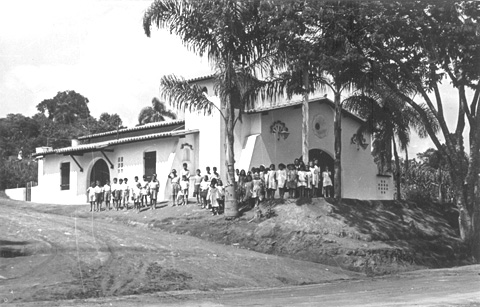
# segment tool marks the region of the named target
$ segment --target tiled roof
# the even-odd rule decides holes
[[[137,131],[153,128],[162,127],[173,125],[183,124],[186,122],[183,120],[176,120],[172,121],[167,121],[151,123],[139,126],[138,126],[116,130],[84,136],[77,138],[80,140],[111,135],[128,132]]]
[[[61,148],[33,154],[34,157],[38,156],[42,156],[52,154],[63,154],[76,153],[98,151],[106,148],[111,146],[134,142],[163,138],[181,136],[189,134],[198,133],[200,130],[181,130],[177,131],[172,131],[160,133],[156,133],[139,136],[123,138],[95,143]]]
[[[304,102],[301,100],[294,100],[296,101],[291,101],[277,105],[263,106],[246,110],[245,113],[250,114],[265,112],[296,106],[300,105]],[[322,97],[320,98],[312,98],[309,102],[309,103],[318,102],[322,103],[326,103],[332,107],[333,108],[335,107],[334,102],[327,98]],[[341,109],[344,114],[344,115],[349,116],[356,120],[363,122],[365,120],[355,114],[348,111],[349,110]]]
[[[201,81],[207,80],[215,77],[215,74],[210,74],[212,75],[208,75],[194,78],[186,80],[189,83]]]
[[[245,113],[249,113],[249,114],[265,112],[274,110],[286,108],[294,106],[301,105],[302,104],[302,100],[298,100],[300,101],[292,101],[285,103],[284,103],[277,105],[262,106],[255,108],[250,109],[245,111]],[[311,102],[314,100],[310,101]]]

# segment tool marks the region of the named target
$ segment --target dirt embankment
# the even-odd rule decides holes
[[[0,302],[19,304],[24,302],[53,301],[59,300],[58,303],[45,302],[43,306],[66,306],[65,300],[82,300],[88,298],[103,298],[171,291],[180,291],[178,295],[169,297],[182,299],[184,290],[206,293],[234,288],[278,287],[340,281],[362,277],[362,275],[322,264],[263,254],[243,249],[213,243],[190,236],[174,234],[147,227],[149,219],[160,219],[166,216],[181,216],[196,209],[198,214],[206,215],[205,209],[201,211],[192,205],[179,208],[164,208],[154,211],[146,210],[138,214],[134,210],[94,213],[88,212],[88,206],[56,206],[13,201],[0,198],[0,279]],[[152,305],[164,305],[159,301]]]
[[[336,204],[330,203],[322,199],[304,200],[271,201],[262,204],[262,212],[270,217],[249,222],[253,216],[253,211],[247,211],[238,219],[230,221],[217,217],[212,217],[203,210],[190,206],[177,209],[178,215],[166,215],[161,219],[156,218],[146,221],[150,227],[163,229],[170,232],[195,236],[206,240],[272,254],[336,266],[370,275],[379,275],[425,268],[449,267],[469,263],[465,247],[459,239],[455,225],[456,218],[452,212],[439,205],[431,205],[419,206],[413,203],[394,201],[373,201],[345,200]],[[113,218],[123,220],[121,216]]]

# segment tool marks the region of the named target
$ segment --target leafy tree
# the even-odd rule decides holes
[[[273,61],[274,67],[280,72],[276,78],[276,82],[270,82],[271,89],[277,93],[285,93],[290,100],[293,95],[302,95],[303,99],[302,106],[302,158],[306,164],[309,154],[309,95],[314,92],[317,87],[324,87],[323,82],[317,83],[318,79],[315,74],[318,62],[318,58],[314,53],[315,45],[308,27],[315,18],[315,12],[318,7],[314,7],[317,2],[305,2],[291,1],[268,7],[263,7],[264,13],[268,16],[269,34],[273,37],[275,50],[277,55]]]
[[[5,156],[17,155],[20,150],[27,155],[33,152],[39,143],[37,139],[40,134],[40,127],[36,121],[29,117],[27,117],[21,114],[8,114],[6,118],[0,118],[0,148],[2,148]]]
[[[109,131],[111,131],[124,128],[122,120],[118,114],[110,114],[105,112],[100,115],[100,116],[98,120],[92,118],[92,122],[93,121],[95,126],[93,134],[94,133],[99,133]]]
[[[341,198],[341,125],[342,103],[341,96],[344,91],[363,87],[370,82],[366,67],[367,62],[356,46],[350,42],[349,37],[354,36],[361,30],[351,21],[356,12],[357,4],[353,2],[306,1],[299,3],[293,1],[279,7],[284,17],[283,27],[270,22],[272,32],[277,34],[276,39],[280,53],[280,59],[286,59],[288,70],[280,75],[286,81],[278,84],[289,92],[304,94],[303,117],[303,156],[308,157],[308,93],[320,88],[321,89],[330,88],[334,94],[335,111],[334,120],[334,195],[337,199]]]
[[[424,152],[417,154],[417,159],[413,159],[408,163],[410,167],[406,168],[406,161],[402,161],[401,166],[403,175],[402,184],[402,195],[405,199],[418,202],[432,202],[437,201],[441,203],[452,202],[454,198],[454,193],[451,179],[449,174],[448,165],[436,149],[430,148]]]
[[[37,106],[40,112],[31,117],[27,117],[21,114],[8,114],[6,118],[0,118],[0,188],[11,188],[19,186],[24,186],[26,182],[37,181],[37,173],[36,162],[28,158],[31,153],[35,152],[35,147],[47,146],[56,148],[70,146],[72,139],[83,135],[114,130],[122,127],[122,121],[118,114],[102,113],[98,120],[89,115],[86,98],[72,91],[58,93],[56,98],[45,100]],[[24,159],[18,162],[16,158],[21,149]],[[16,156],[12,161],[8,156]],[[68,112],[77,113],[69,116]]]
[[[427,178],[429,182],[433,182],[437,189],[430,189],[427,191],[438,191],[436,195],[432,195],[432,198],[438,198],[438,201],[442,202],[453,199],[454,194],[452,188],[452,184],[451,179],[449,173],[449,166],[445,158],[441,155],[439,151],[433,148],[429,148],[425,152],[417,154],[417,156],[420,160],[422,162],[420,170],[420,174]]]
[[[47,113],[48,119],[64,124],[71,124],[82,118],[87,119],[90,113],[88,106],[88,99],[75,91],[67,90],[68,91],[58,92],[56,96],[50,99],[43,100],[42,102],[37,105],[38,111],[43,114]]]
[[[436,148],[446,160],[454,188],[456,205],[459,211],[460,234],[462,238],[470,247],[475,258],[480,262],[480,194],[478,170],[480,169],[480,71],[477,66],[480,61],[480,1],[409,1],[386,3],[362,3],[362,10],[356,22],[362,25],[365,33],[354,40],[369,60],[370,67],[392,91],[401,97],[419,113],[425,123],[428,123],[428,115],[420,105],[424,102],[439,124],[442,138],[446,141],[444,146],[431,125],[426,124],[426,129]],[[453,129],[448,125],[444,108],[446,103],[456,103],[458,108],[456,125]],[[459,93],[457,101],[448,101],[438,86],[445,81],[450,82],[452,91]],[[400,84],[411,83],[417,94],[415,99],[401,92]],[[466,151],[463,133],[468,128],[469,147]]]
[[[26,159],[22,161],[18,161],[14,160],[10,161],[2,157],[0,160],[0,189],[2,190],[11,188],[24,187],[26,186],[27,182],[38,182],[38,169],[37,162],[34,160]]]
[[[226,131],[226,155],[227,177],[225,208],[226,217],[233,217],[238,215],[236,196],[234,169],[234,127],[237,120],[245,109],[252,106],[258,96],[261,83],[255,76],[256,70],[262,68],[264,55],[269,53],[265,19],[260,18],[260,1],[190,1],[158,0],[151,5],[144,15],[144,28],[146,35],[150,36],[152,26],[169,29],[170,33],[177,35],[188,49],[201,56],[206,55],[214,68],[215,89],[220,99],[220,106],[217,106],[203,94],[203,89],[175,76],[166,76],[162,78],[162,96],[178,108],[210,113],[214,108],[218,109],[224,120]],[[235,114],[238,109],[238,118]]]
[[[165,117],[173,119],[177,118],[176,114],[167,109],[164,103],[160,101],[156,96],[152,100],[152,106],[144,107],[140,112],[138,119],[139,125],[147,124],[148,123],[165,121]]]

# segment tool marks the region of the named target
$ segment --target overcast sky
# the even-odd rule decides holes
[[[161,76],[172,73],[187,78],[191,78],[211,74],[211,69],[207,61],[186,50],[178,39],[163,30],[154,30],[151,39],[144,34],[142,24],[143,13],[153,0],[119,1],[85,0],[71,1],[18,1],[0,0],[0,118],[10,113],[21,113],[27,116],[32,116],[37,112],[36,105],[45,99],[54,97],[58,91],[73,90],[90,99],[89,107],[92,115],[97,118],[103,112],[118,113],[126,126],[135,126],[140,108],[150,105],[152,98],[159,96],[159,80]],[[433,146],[429,140],[419,141],[414,137],[411,148],[413,154]],[[448,103],[445,112],[452,115],[450,119],[451,124],[455,124],[455,103]],[[444,88],[452,102],[457,101],[455,92],[448,93],[449,87]]]
[[[152,1],[2,1],[0,7],[0,118],[10,113],[22,113],[29,116],[36,113],[36,105],[45,99],[54,97],[58,91],[73,90],[90,99],[89,107],[93,116],[97,117],[103,112],[118,113],[127,126],[136,125],[138,112],[143,107],[149,105],[153,97],[158,96],[159,80],[161,76],[172,73],[189,78],[209,74],[210,67],[207,61],[201,59],[185,49],[179,40],[164,31],[155,31],[150,39],[144,34],[142,24],[143,13]]]

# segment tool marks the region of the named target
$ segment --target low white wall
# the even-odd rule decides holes
[[[6,188],[5,193],[10,199],[17,200],[25,201],[26,199],[26,188],[16,188],[14,189],[7,189]]]
[[[59,204],[65,205],[80,204],[88,204],[87,200],[86,195],[77,195],[71,191],[67,190],[65,191],[61,191],[57,193],[53,193],[50,191],[46,190],[39,186],[35,186],[37,187],[32,187],[31,192],[31,201],[36,203]]]

